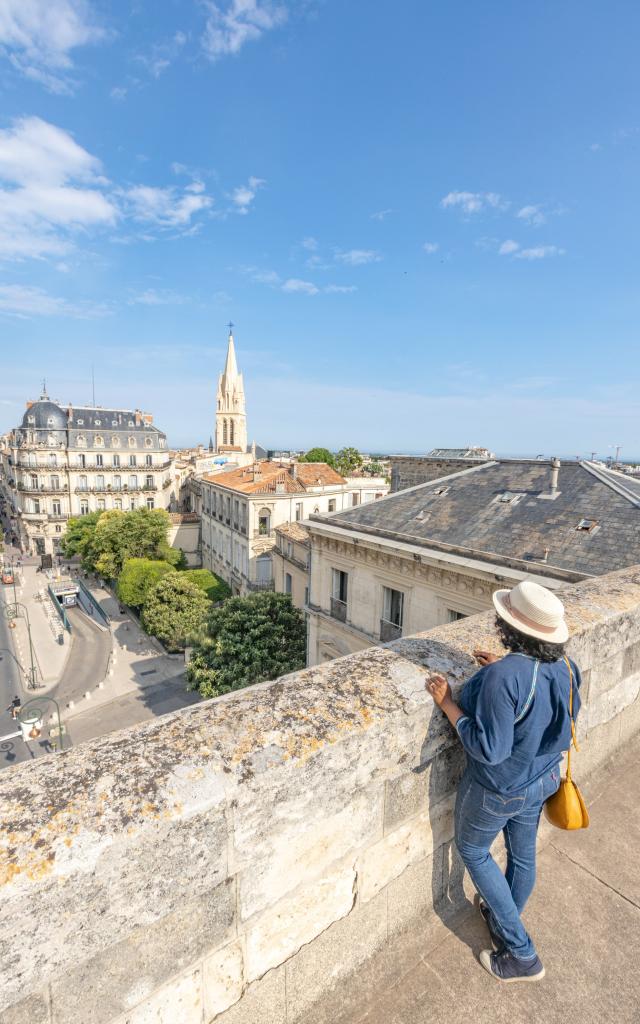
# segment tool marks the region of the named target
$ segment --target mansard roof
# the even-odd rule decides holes
[[[537,460],[502,460],[490,462],[400,491],[374,502],[332,515],[327,521],[334,528],[367,533],[405,543],[487,559],[509,559],[529,563],[539,572],[542,565],[552,574],[552,567],[585,575],[598,575],[640,562],[640,482],[588,462],[561,462],[556,497],[551,497],[551,466]],[[310,520],[321,522],[325,517],[314,515]]]

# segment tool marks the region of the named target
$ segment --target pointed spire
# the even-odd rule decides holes
[[[235,381],[238,376],[238,372],[233,335],[231,329],[229,330],[227,355],[223,375],[223,390],[227,390],[231,382]]]

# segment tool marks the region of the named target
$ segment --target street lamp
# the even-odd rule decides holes
[[[16,601],[14,605],[6,605],[4,609],[4,613],[9,622],[9,628],[16,629],[16,624],[15,620],[20,617],[19,607],[23,610],[22,618],[23,616],[27,623],[31,664],[30,677],[27,688],[37,689],[37,675],[34,660],[34,655],[29,616],[25,605]]]
[[[17,715],[17,719],[22,735],[23,740],[37,739],[41,734],[45,712],[41,705],[45,702],[52,703],[56,708],[58,724],[58,733],[61,752],[64,747],[62,726],[59,705],[54,698],[47,696],[40,696],[29,701],[21,708]]]

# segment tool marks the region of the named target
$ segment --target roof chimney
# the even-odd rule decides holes
[[[558,489],[558,482],[559,472],[561,464],[559,459],[553,458],[551,461],[551,490],[550,492],[552,497],[556,497],[559,492]]]

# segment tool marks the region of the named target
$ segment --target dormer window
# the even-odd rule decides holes
[[[151,447],[153,442],[151,437],[146,437],[145,440],[145,444],[147,447]]]
[[[78,435],[76,439],[76,445],[79,447],[86,447],[86,439],[84,435]]]
[[[120,446],[120,439],[119,437],[114,435],[111,439],[111,446],[115,448],[119,448]]]
[[[49,416],[47,420],[47,426],[49,427],[53,427],[55,422],[53,417]]]
[[[84,420],[80,418],[81,419],[77,419],[77,421],[76,421],[78,425],[84,425]]]
[[[578,532],[582,532],[593,533],[597,529],[599,525],[597,520],[582,518],[579,522],[575,529]]]
[[[118,424],[117,420],[112,420],[112,427],[117,427],[118,425]]]
[[[94,445],[99,447],[103,447],[104,445],[104,438],[100,435],[96,435],[94,441]]]
[[[435,489],[433,493],[437,496],[445,496],[450,490],[449,486],[442,486],[444,487],[439,487]]]
[[[128,425],[129,427],[133,427],[134,425],[134,421],[130,421],[132,420],[128,421]]]
[[[31,415],[27,417],[29,418],[28,419],[27,422],[31,425],[35,425],[35,416]]]
[[[136,441],[135,437],[130,436],[128,439],[128,444],[130,448],[135,448],[136,446]]]
[[[101,425],[101,420],[97,419],[94,421],[94,425],[99,426]]]
[[[496,497],[495,501],[498,503],[513,505],[517,504],[521,500],[524,494],[516,492],[506,491]]]

